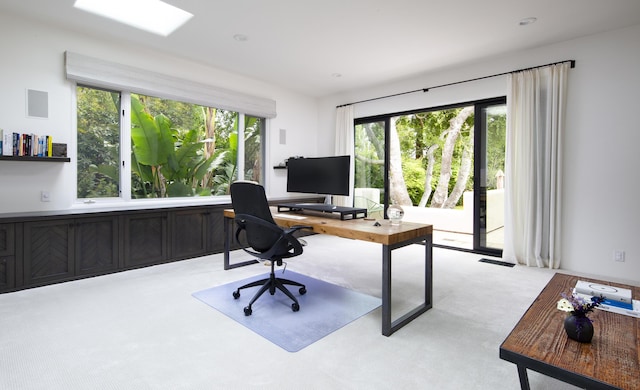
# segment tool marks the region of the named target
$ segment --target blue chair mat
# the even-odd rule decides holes
[[[207,289],[191,294],[196,298],[231,318],[289,352],[296,352],[313,343],[377,308],[381,305],[381,299],[374,297],[333,284],[290,271],[277,275],[306,285],[307,293],[301,296],[296,286],[287,286],[300,302],[300,310],[294,313],[291,308],[292,301],[279,290],[272,296],[267,292],[252,305],[253,315],[244,316],[244,308],[260,287],[241,290],[240,299],[234,299],[232,294],[238,287],[255,280],[268,277],[267,273],[231,283]]]

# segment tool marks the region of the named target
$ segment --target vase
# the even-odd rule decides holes
[[[594,332],[593,324],[589,318],[585,315],[581,315],[569,314],[565,319],[564,324],[564,328],[569,338],[580,342],[587,343],[591,342]]]
[[[391,204],[387,209],[387,216],[390,221],[391,225],[400,225],[401,222],[404,215],[404,211],[401,206],[400,206],[396,204]]]

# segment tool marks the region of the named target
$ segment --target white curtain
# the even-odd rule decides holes
[[[355,166],[354,159],[354,114],[352,105],[345,106],[337,107],[336,114],[335,143],[335,156],[346,155],[351,156],[350,171],[350,186],[351,192],[350,196],[334,196],[333,203],[338,206],[345,206],[349,207],[353,206],[353,190]]]
[[[503,259],[510,262],[540,267],[559,268],[560,264],[561,247],[562,155],[562,137],[564,129],[567,79],[570,63],[549,66],[515,73],[508,75],[506,155],[505,202],[505,240],[503,252]]]

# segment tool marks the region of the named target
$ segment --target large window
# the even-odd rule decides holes
[[[262,182],[263,174],[263,143],[265,119],[236,112],[139,94],[104,90],[83,86],[77,86],[78,157],[77,194],[79,199],[118,197],[125,199],[187,197],[198,196],[227,195],[230,183],[239,178]]]

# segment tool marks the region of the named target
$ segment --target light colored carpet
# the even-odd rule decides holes
[[[258,264],[224,272],[221,254],[72,282],[0,295],[0,389],[261,389],[520,389],[515,365],[499,359],[499,346],[554,272],[548,270],[518,266],[511,268],[477,262],[483,256],[434,248],[434,307],[389,338],[381,335],[381,312],[377,309],[296,353],[290,353],[193,298],[193,292],[268,272],[268,268]],[[290,261],[288,269],[377,297],[381,296],[381,249],[379,245],[327,236],[308,236],[304,254]],[[415,245],[393,252],[394,313],[416,304],[421,291],[423,246]],[[535,390],[576,388],[538,374],[530,373],[531,388]],[[247,259],[243,251],[232,253],[232,261]]]
[[[241,296],[235,300],[232,295],[238,287],[262,279],[269,278],[269,273],[214,287],[194,293],[193,296],[232,319],[290,352],[296,352],[319,340],[375,309],[381,306],[381,299],[287,270],[284,274],[278,270],[276,276],[289,279],[305,285],[307,293],[303,295],[298,294],[299,287],[286,286],[298,300],[300,309],[294,313],[291,307],[292,300],[279,290],[273,295],[266,292],[252,305],[253,313],[249,316],[245,316],[244,309],[260,287],[254,287],[241,290]]]

